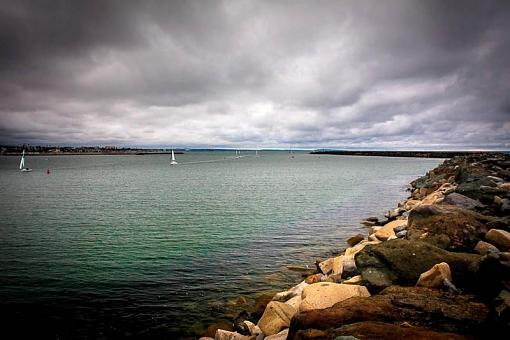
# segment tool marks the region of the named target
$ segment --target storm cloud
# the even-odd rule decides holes
[[[498,1],[231,1],[0,1],[0,144],[20,144],[113,145],[205,147],[350,147],[417,149],[510,149],[510,1]]]

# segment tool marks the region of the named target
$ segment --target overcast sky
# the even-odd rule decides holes
[[[469,148],[510,149],[510,1],[375,1],[113,1],[43,1],[0,0],[0,144],[45,144],[210,147],[342,147],[448,149]]]

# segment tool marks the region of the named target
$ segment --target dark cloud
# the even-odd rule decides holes
[[[44,1],[0,1],[0,143],[43,143],[87,144],[275,147],[279,146],[409,148],[510,148],[510,1],[316,1]]]

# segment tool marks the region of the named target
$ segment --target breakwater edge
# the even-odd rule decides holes
[[[330,258],[318,260],[308,268],[290,268],[303,271],[303,280],[285,291],[264,295],[229,323],[211,325],[201,339],[277,340],[290,339],[355,339],[377,338],[382,339],[406,338],[423,339],[427,338],[448,339],[499,338],[510,330],[510,156],[503,154],[490,153],[457,156],[447,160],[424,176],[411,182],[409,198],[399,203],[397,207],[385,214],[386,218],[368,217],[363,222],[368,230],[366,234],[353,235],[345,245],[336,245],[345,250]]]

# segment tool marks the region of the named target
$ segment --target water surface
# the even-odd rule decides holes
[[[32,325],[42,334],[57,338],[109,338],[131,336],[176,339],[200,332],[204,325],[228,314],[223,303],[241,295],[251,296],[262,290],[284,288],[299,279],[284,267],[289,264],[306,265],[344,247],[346,238],[357,232],[367,233],[358,221],[369,215],[380,215],[405,197],[407,183],[437,165],[439,159],[397,158],[313,155],[297,152],[292,159],[286,152],[263,152],[259,158],[246,151],[243,158],[235,159],[230,152],[190,152],[177,157],[179,166],[170,166],[168,155],[118,156],[27,156],[27,165],[35,170],[30,173],[19,173],[17,157],[0,157],[0,309],[4,323],[22,334],[28,329],[18,325]]]

